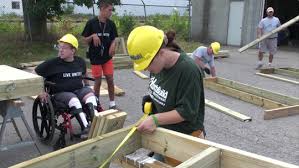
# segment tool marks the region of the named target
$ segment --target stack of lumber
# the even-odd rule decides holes
[[[31,96],[37,94],[39,94],[43,89],[43,80],[40,76],[21,70],[5,65],[0,65],[0,77],[1,75],[0,82],[0,101],[18,98],[26,96]]]
[[[112,109],[110,110],[104,111],[96,114],[92,122],[92,124],[89,133],[88,138],[94,138],[103,134],[105,134],[121,128],[123,127],[127,114],[126,112],[121,112],[117,110]]]

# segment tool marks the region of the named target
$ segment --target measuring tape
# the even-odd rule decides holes
[[[137,129],[137,126],[133,126],[133,127],[130,131],[118,146],[114,151],[109,157],[109,158],[105,160],[105,162],[98,168],[103,168],[107,165],[106,164],[110,162],[112,158],[116,153],[127,141],[134,133]],[[144,106],[144,115],[140,118],[136,124],[137,125],[138,125],[146,118],[147,118],[150,113],[151,113],[152,109],[152,103],[150,102],[146,102]]]

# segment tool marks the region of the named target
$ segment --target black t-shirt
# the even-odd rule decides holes
[[[93,40],[89,43],[88,56],[92,65],[104,64],[112,58],[109,54],[109,49],[112,42],[116,37],[118,37],[116,26],[114,22],[108,19],[107,19],[106,23],[100,22],[98,18],[99,17],[93,17],[95,18],[89,20],[86,24],[84,29],[82,33],[82,36],[87,37],[95,33],[97,33],[97,34],[101,41],[101,46],[95,47],[93,44]]]
[[[54,82],[56,84],[52,87],[51,85],[50,93],[52,94],[65,91],[68,92],[72,92],[83,87],[82,77],[86,74],[86,65],[85,61],[81,58],[75,56],[73,62],[66,62],[62,59],[58,57],[48,60],[37,66],[35,70],[38,75],[42,76],[48,81]]]

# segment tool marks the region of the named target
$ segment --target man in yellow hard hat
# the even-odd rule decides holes
[[[211,74],[212,77],[216,77],[216,70],[214,60],[214,55],[219,53],[220,47],[220,43],[218,42],[212,42],[209,47],[199,46],[192,54],[192,58],[195,60],[196,64],[208,74]],[[207,65],[208,63],[209,67]]]
[[[45,80],[54,83],[54,85],[50,87],[50,94],[54,96],[53,100],[63,107],[59,108],[69,108],[71,114],[75,115],[81,127],[81,131],[80,135],[85,138],[88,132],[88,126],[89,124],[84,113],[83,114],[81,102],[87,105],[89,116],[90,114],[91,120],[96,112],[97,113],[96,106],[97,108],[97,101],[92,89],[88,87],[83,84],[83,78],[86,74],[86,66],[85,62],[82,58],[75,56],[76,52],[78,49],[78,42],[75,36],[71,34],[65,34],[62,38],[58,40],[59,44],[58,47],[59,51],[57,57],[47,60],[36,67],[35,72],[39,75],[45,78]],[[47,93],[41,93],[40,98],[48,95]]]
[[[152,133],[158,126],[198,137],[204,138],[204,109],[205,105],[204,98],[203,80],[201,71],[197,66],[194,61],[183,52],[180,53],[172,50],[166,47],[167,43],[166,37],[163,31],[151,26],[141,26],[134,29],[130,34],[127,41],[128,52],[134,64],[134,70],[148,70],[151,74],[148,95],[144,96],[143,100],[143,104],[146,102],[152,102],[153,108],[151,115],[138,125],[138,131],[145,133]],[[168,164],[176,164],[173,162],[169,162],[169,158],[165,157]]]

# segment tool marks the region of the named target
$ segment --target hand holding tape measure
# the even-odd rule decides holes
[[[146,102],[144,105],[144,114],[138,121],[134,127],[133,125],[133,127],[130,131],[118,146],[114,151],[109,157],[108,159],[104,161],[104,163],[98,168],[103,168],[107,165],[106,164],[110,162],[112,158],[116,153],[127,141],[134,133],[137,129],[137,126],[141,124],[141,122],[147,118],[152,111],[152,103],[150,102]]]

